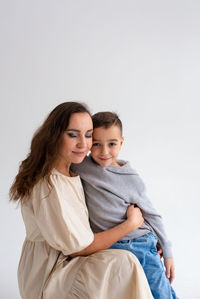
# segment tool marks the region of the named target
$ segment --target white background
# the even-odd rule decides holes
[[[144,1],[126,0],[96,0],[50,1],[5,0],[0,2],[0,20],[1,41],[0,54],[1,66],[0,73],[1,91],[0,126],[1,138],[0,155],[1,159],[0,182],[0,230],[1,239],[0,254],[1,266],[0,295],[2,299],[20,299],[17,285],[16,272],[25,232],[19,209],[8,202],[8,189],[18,170],[19,162],[23,160],[28,152],[31,138],[34,131],[42,122],[48,113],[59,103],[70,100],[86,102],[93,112],[108,110],[118,112],[124,124],[125,141],[120,157],[131,161],[133,167],[137,169],[147,185],[148,194],[154,205],[162,214],[168,235],[172,242],[176,267],[176,278],[173,285],[180,299],[200,299],[199,268],[199,230],[200,226],[199,215],[199,184],[200,149],[199,134],[200,94],[199,90],[200,66],[200,2],[193,0]]]

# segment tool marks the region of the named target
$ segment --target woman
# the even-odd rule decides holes
[[[22,162],[18,173],[10,191],[10,198],[14,201],[20,200],[22,210],[22,214],[26,229],[26,237],[23,247],[18,269],[18,279],[20,292],[22,299],[34,299],[45,298],[49,299],[80,298],[102,299],[131,298],[141,299],[152,298],[144,273],[136,258],[131,253],[117,250],[102,250],[109,247],[126,234],[140,226],[143,220],[140,210],[131,206],[127,212],[127,221],[105,232],[93,235],[89,225],[87,210],[85,203],[83,190],[79,177],[70,172],[70,163],[81,163],[92,144],[92,122],[90,114],[86,107],[76,102],[66,102],[58,106],[52,111],[43,124],[35,134],[32,140],[30,153],[26,159]]]

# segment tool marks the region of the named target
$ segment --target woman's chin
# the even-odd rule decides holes
[[[72,162],[72,163],[77,164],[81,163],[84,159],[85,157],[85,155],[81,157],[75,157]]]

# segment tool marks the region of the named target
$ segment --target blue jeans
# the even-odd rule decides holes
[[[178,299],[174,291],[169,282],[169,280],[166,276],[164,266],[157,251],[156,245],[158,240],[155,234],[150,232],[150,233],[144,235],[135,239],[118,241],[108,249],[122,249],[130,251],[137,257],[141,264],[143,268],[147,278],[152,294],[155,299]]]

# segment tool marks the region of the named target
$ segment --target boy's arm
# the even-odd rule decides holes
[[[141,210],[146,223],[151,227],[157,236],[158,240],[163,252],[163,258],[172,258],[172,254],[171,243],[168,239],[166,234],[161,215],[159,214],[153,206],[149,198],[147,197],[146,193],[146,189],[144,184],[138,174],[135,178],[135,182],[137,189],[137,195],[138,193],[136,200],[137,205]]]
[[[167,235],[166,235],[163,223],[162,218],[155,209],[146,194],[146,189],[144,184],[138,175],[137,179],[138,181],[137,187],[138,195],[137,206],[142,209],[143,216],[145,220],[151,227],[157,236],[158,238],[158,243],[160,247],[159,249],[157,246],[158,252],[162,258],[162,254],[163,255],[165,268],[166,268],[166,275],[170,282],[171,283],[173,282],[175,275],[175,271],[174,262],[172,257],[171,242],[167,239]],[[160,253],[161,250],[161,255]]]

